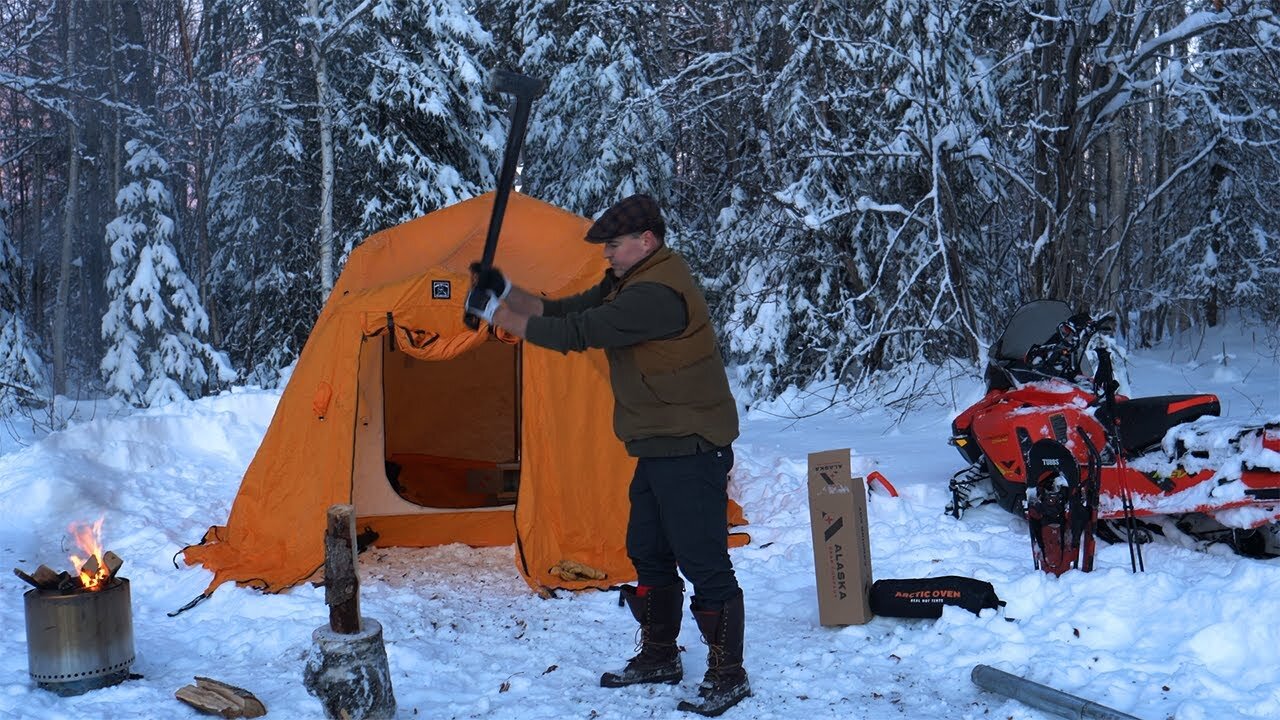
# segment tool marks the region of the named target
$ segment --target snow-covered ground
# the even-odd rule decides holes
[[[951,417],[982,394],[975,372],[972,377],[934,378],[933,404],[863,410],[844,400],[815,415],[830,399],[798,394],[745,413],[732,489],[751,521],[752,544],[732,552],[747,603],[746,655],[755,695],[727,713],[726,718],[1044,718],[1048,715],[980,690],[969,681],[974,664],[989,664],[1146,719],[1277,718],[1280,714],[1280,560],[1258,561],[1162,538],[1145,548],[1146,574],[1131,574],[1127,547],[1099,545],[1096,571],[1053,578],[1032,569],[1025,524],[991,505],[971,511],[960,522],[944,514],[948,478],[962,463],[946,442]],[[312,630],[328,621],[323,589],[305,585],[275,597],[225,584],[206,602],[175,618],[166,615],[202,592],[211,575],[201,568],[174,567],[174,554],[227,515],[242,473],[268,425],[278,394],[240,390],[192,403],[133,413],[104,408],[48,437],[27,432],[19,421],[0,434],[0,565],[32,570],[41,562],[63,569],[69,552],[68,523],[104,516],[104,545],[124,556],[132,590],[138,679],[68,699],[38,689],[28,679],[21,581],[6,571],[0,581],[0,718],[200,718],[172,695],[199,674],[251,689],[277,718],[320,718],[322,709],[301,685]],[[599,672],[617,667],[633,652],[634,624],[613,593],[585,592],[544,600],[533,595],[514,570],[513,550],[448,546],[430,549],[376,548],[360,556],[363,613],[382,622],[401,718],[676,718],[676,700],[691,693],[704,668],[704,651],[691,621],[681,630],[687,676],[683,685],[613,690],[598,688]],[[1008,607],[978,616],[950,607],[938,621],[877,618],[867,625],[831,629],[818,624],[806,489],[808,452],[851,446],[861,467],[879,469],[898,487],[900,498],[873,492],[869,502],[872,565],[878,578],[960,574],[991,581]],[[1128,370],[1135,395],[1209,391],[1220,394],[1225,415],[1253,425],[1280,417],[1280,363],[1275,330],[1234,329],[1130,354]]]

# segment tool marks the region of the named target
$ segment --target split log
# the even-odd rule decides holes
[[[117,575],[123,563],[122,558],[112,551],[107,551],[103,556],[103,563],[106,567],[108,572],[106,579],[108,582]]]
[[[92,578],[96,577],[101,570],[101,566],[96,555],[90,555],[90,557],[83,563],[78,571],[85,574]]]
[[[60,573],[42,564],[37,569],[34,574],[28,574],[19,568],[14,568],[15,575],[36,588],[41,590],[52,591],[68,591],[79,586],[78,577],[66,572]]]
[[[361,632],[358,576],[356,570],[356,554],[355,509],[352,504],[330,506],[327,515],[327,529],[325,537],[325,575],[326,603],[330,609],[330,627],[336,633],[353,634]]]
[[[32,576],[42,589],[56,589],[60,579],[59,573],[45,564],[40,565]]]
[[[264,704],[250,692],[244,689],[205,677],[195,676],[196,685],[187,685],[175,692],[175,697],[205,713],[218,715],[224,718],[256,718],[265,715],[267,711]]]
[[[42,586],[35,580],[35,578],[18,568],[14,568],[15,575],[34,587],[38,589]]]

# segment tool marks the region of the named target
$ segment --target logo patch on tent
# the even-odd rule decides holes
[[[447,280],[433,280],[431,289],[432,299],[451,299],[451,282]]]

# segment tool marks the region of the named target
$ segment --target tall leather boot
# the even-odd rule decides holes
[[[613,688],[645,683],[677,684],[684,676],[677,643],[683,606],[683,583],[678,582],[671,585],[650,588],[642,598],[634,586],[623,586],[621,590],[623,599],[640,625],[639,653],[630,659],[624,669],[602,674],[600,686]]]
[[[744,610],[742,593],[740,591],[719,610],[693,609],[693,616],[708,647],[708,668],[699,689],[697,700],[681,701],[678,706],[679,710],[692,712],[711,717],[718,716],[751,694],[748,678],[743,663]]]

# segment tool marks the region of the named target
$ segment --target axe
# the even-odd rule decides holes
[[[545,83],[538,79],[504,70],[496,70],[491,77],[491,87],[498,92],[514,96],[511,125],[509,129],[505,151],[480,266],[485,269],[492,266],[502,222],[504,217],[508,198],[513,185],[517,162],[524,142],[525,132],[533,101],[544,89]],[[483,307],[484,303],[480,291],[473,286],[469,291],[465,303],[465,307]],[[464,322],[472,331],[479,328],[479,319],[466,313],[464,307]]]

